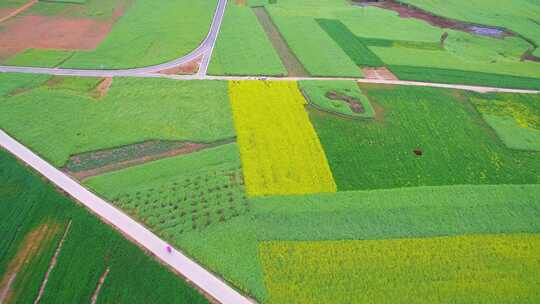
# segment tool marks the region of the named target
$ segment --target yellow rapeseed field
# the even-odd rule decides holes
[[[280,81],[275,82],[259,81],[231,81],[229,85],[229,91],[244,173],[247,192],[249,196],[285,194],[299,194],[325,192],[336,192],[336,186],[325,155],[316,133],[310,122],[304,107],[306,102],[298,89],[296,82]]]
[[[539,303],[538,285],[540,281],[540,234],[510,234],[506,235],[473,235],[411,239],[339,241],[280,241],[262,242],[259,246],[265,281],[269,297],[267,303],[332,303],[336,304],[369,303]]]

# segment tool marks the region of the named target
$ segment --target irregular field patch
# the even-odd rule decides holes
[[[277,194],[298,194],[318,192],[335,192],[335,185],[324,152],[304,109],[306,103],[299,91],[296,82],[232,81],[229,85],[229,92],[246,183],[246,191],[251,196]]]
[[[351,81],[300,81],[299,85],[304,95],[310,104],[317,109],[345,117],[358,118],[373,118],[375,113],[367,97],[364,95],[355,82]]]
[[[486,235],[394,240],[299,242],[262,242],[259,247],[269,295],[267,303],[363,303],[370,302],[385,303],[412,302],[419,303],[452,302],[498,303],[515,301],[533,303],[540,300],[536,288],[540,280],[538,253],[540,249],[540,234],[516,234],[512,235]]]

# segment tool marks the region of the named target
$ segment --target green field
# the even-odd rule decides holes
[[[0,213],[2,217],[0,229],[0,278],[2,282],[16,270],[17,274],[11,286],[5,303],[34,303],[53,254],[65,232],[67,225],[71,222],[55,266],[50,273],[40,303],[76,303],[89,302],[101,276],[108,267],[110,271],[97,298],[97,303],[174,303],[209,303],[206,299],[175,274],[164,267],[132,243],[124,239],[121,234],[104,224],[93,215],[60,193],[51,185],[42,181],[41,177],[31,172],[5,151],[0,151]],[[21,252],[30,245],[40,247],[34,250],[30,249],[26,251],[25,263],[17,265],[15,257],[21,258]],[[40,231],[46,228],[48,235],[39,239]]]
[[[235,136],[228,99],[226,83],[217,81],[195,82],[180,82],[172,80],[156,79],[114,78],[112,85],[106,96],[97,101],[90,92],[100,79],[94,78],[72,78],[66,77],[52,83],[50,81],[29,90],[24,90],[13,96],[5,95],[0,98],[0,127],[43,156],[57,166],[63,166],[71,155],[96,150],[121,146],[154,139],[185,140],[200,142],[209,142]],[[16,75],[1,75],[6,80],[31,82],[37,77]],[[30,121],[37,118],[36,123],[19,123],[23,121]]]
[[[374,121],[351,121],[313,111],[310,116],[324,148],[335,180],[339,190],[369,189],[437,185],[468,184],[534,184],[540,181],[539,177],[531,168],[540,168],[540,159],[538,153],[514,151],[507,148],[497,137],[468,100],[467,94],[434,88],[410,87],[374,87],[366,86],[362,88],[372,103],[378,116]],[[423,152],[423,156],[416,156],[413,152],[417,148]],[[538,103],[538,95],[533,98]]]
[[[212,60],[208,72],[213,75],[276,75],[285,76],[287,72],[263,29],[259,23],[256,16],[250,8],[246,6],[240,6],[233,3],[229,2],[216,46],[214,50]]]

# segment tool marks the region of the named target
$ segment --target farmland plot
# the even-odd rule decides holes
[[[234,81],[229,83],[229,91],[244,173],[247,193],[252,196],[276,194],[298,194],[320,192],[335,192],[335,185],[324,152],[304,109],[306,102],[300,93],[295,82]]]
[[[339,190],[369,189],[437,185],[468,184],[531,184],[540,182],[538,175],[530,168],[540,168],[540,159],[536,152],[516,151],[508,149],[496,136],[465,96],[460,96],[458,92],[431,88],[391,87],[362,86],[376,112],[376,117],[374,121],[348,120],[311,111],[310,117],[322,143]],[[534,100],[538,101],[538,96],[531,96]]]
[[[269,295],[267,303],[423,303],[448,302],[471,303],[508,303],[517,301],[521,303],[533,303],[540,300],[535,288],[540,281],[538,253],[540,249],[540,235],[513,234],[507,235],[489,235],[371,241],[275,242],[264,242],[260,244],[261,258],[265,273],[265,280]]]
[[[108,267],[110,270],[97,299],[97,303],[146,303],[148,298],[157,303],[171,302],[178,303],[208,303],[206,299],[175,274],[165,268],[135,245],[124,239],[122,235],[60,193],[50,184],[45,183],[40,176],[31,172],[5,151],[0,151],[0,216],[2,220],[0,226],[0,281],[3,285],[18,270],[8,289],[9,298],[3,303],[34,303],[39,293],[40,287],[44,287],[39,303],[89,303],[101,276]],[[59,248],[59,253],[54,268],[49,268],[52,255]],[[45,272],[51,270],[46,284],[42,286]],[[66,235],[63,243],[58,241]]]

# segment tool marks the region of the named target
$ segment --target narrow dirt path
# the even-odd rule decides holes
[[[5,16],[0,18],[0,23],[1,23],[25,11],[31,7],[39,1],[37,0],[30,0],[30,1],[18,8],[9,14]]]
[[[107,267],[103,274],[100,276],[96,289],[93,294],[91,298],[91,304],[95,304],[99,295],[101,289],[107,277],[109,272],[110,272],[110,268],[108,267]]]
[[[47,283],[49,278],[50,274],[56,265],[58,256],[60,252],[66,237],[70,229],[72,222],[71,220],[70,220],[59,243],[51,260],[48,268],[41,285],[37,296],[34,302],[34,304],[38,304],[40,301],[42,297]]]
[[[309,74],[294,54],[287,44],[284,38],[276,26],[271,19],[264,7],[254,7],[252,8],[260,23],[278,54],[283,64],[287,70],[289,76],[293,77],[296,76],[309,76]]]

